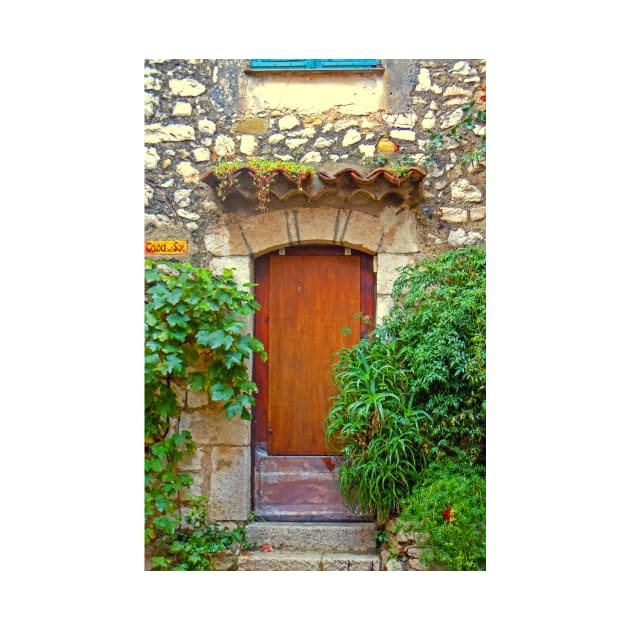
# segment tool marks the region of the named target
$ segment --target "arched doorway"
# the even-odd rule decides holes
[[[253,503],[255,515],[260,518],[283,520],[348,520],[357,518],[342,505],[337,486],[337,460],[327,452],[323,422],[330,407],[330,398],[336,394],[332,381],[332,366],[335,351],[356,344],[373,323],[375,305],[373,256],[347,247],[318,245],[283,248],[258,257],[254,262],[254,281],[256,285],[256,298],[261,307],[255,318],[254,333],[264,344],[269,356],[266,363],[255,357],[254,377],[259,389],[254,415]],[[369,322],[357,315],[369,316]]]

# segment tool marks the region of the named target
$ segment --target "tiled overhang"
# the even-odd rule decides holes
[[[312,205],[355,205],[377,207],[388,205],[402,206],[415,209],[420,206],[422,195],[422,182],[427,173],[416,167],[411,167],[402,175],[383,167],[373,170],[364,176],[355,167],[346,167],[332,174],[318,170],[314,175],[309,173],[300,183],[289,171],[282,168],[275,169],[275,176],[270,188],[268,204],[270,209]],[[232,172],[232,185],[224,188],[222,201],[226,210],[235,210],[251,204],[258,205],[258,194],[254,180],[255,171],[252,167],[244,166]],[[202,181],[216,190],[220,182],[213,168],[202,177]]]

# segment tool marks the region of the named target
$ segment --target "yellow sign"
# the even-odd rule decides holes
[[[145,255],[165,254],[174,255],[184,255],[188,253],[188,241],[184,240],[145,240]]]

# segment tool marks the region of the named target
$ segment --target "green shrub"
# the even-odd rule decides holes
[[[193,480],[191,476],[178,470],[178,463],[194,452],[195,446],[191,433],[179,428],[178,417],[181,408],[174,390],[178,387],[187,386],[194,391],[206,391],[210,399],[221,404],[228,418],[250,419],[256,385],[249,380],[245,362],[254,351],[266,358],[261,342],[246,332],[245,318],[260,308],[249,291],[239,289],[230,270],[225,270],[219,278],[208,270],[196,268],[188,264],[162,263],[147,260],[145,268],[145,542],[156,566],[169,565],[162,554],[178,531],[184,529],[179,513],[182,501],[190,499],[188,492]]]
[[[349,507],[364,515],[376,514],[377,522],[384,522],[390,515],[395,514],[418,480],[418,475],[427,464],[445,456],[465,456],[471,464],[485,462],[485,252],[477,247],[449,252],[435,259],[403,268],[394,286],[395,305],[390,314],[373,334],[351,348],[340,351],[334,370],[334,379],[338,392],[326,421],[329,447],[343,457],[339,475],[340,493]]]
[[[232,529],[208,521],[205,497],[197,497],[191,503],[191,512],[184,518],[186,526],[178,529],[173,536],[163,536],[159,538],[154,546],[160,550],[160,555],[153,558],[153,566],[155,570],[197,571],[217,570],[217,557],[224,552],[238,553],[241,549],[245,549],[249,547],[244,526],[239,525]]]
[[[431,443],[432,458],[466,452],[473,463],[483,463],[485,459],[486,354],[485,341],[486,305],[486,273],[485,250],[474,247],[451,251],[430,262],[421,261],[415,265],[403,268],[394,285],[393,296],[396,303],[385,323],[387,333],[401,350],[401,363],[412,375],[408,390],[414,406],[422,409],[431,417],[422,426],[422,432]]]
[[[431,567],[442,566],[452,570],[485,570],[485,521],[486,517],[485,500],[485,468],[471,465],[468,461],[444,459],[429,465],[422,474],[422,481],[404,501],[396,528],[429,534],[427,544],[420,560]]]

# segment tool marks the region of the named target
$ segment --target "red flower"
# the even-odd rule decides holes
[[[273,551],[273,549],[271,545],[269,544],[263,544],[261,548],[262,551],[265,552],[269,552]]]
[[[449,522],[452,520],[454,520],[455,514],[454,510],[450,507],[449,507],[443,512],[442,516],[445,521]]]

